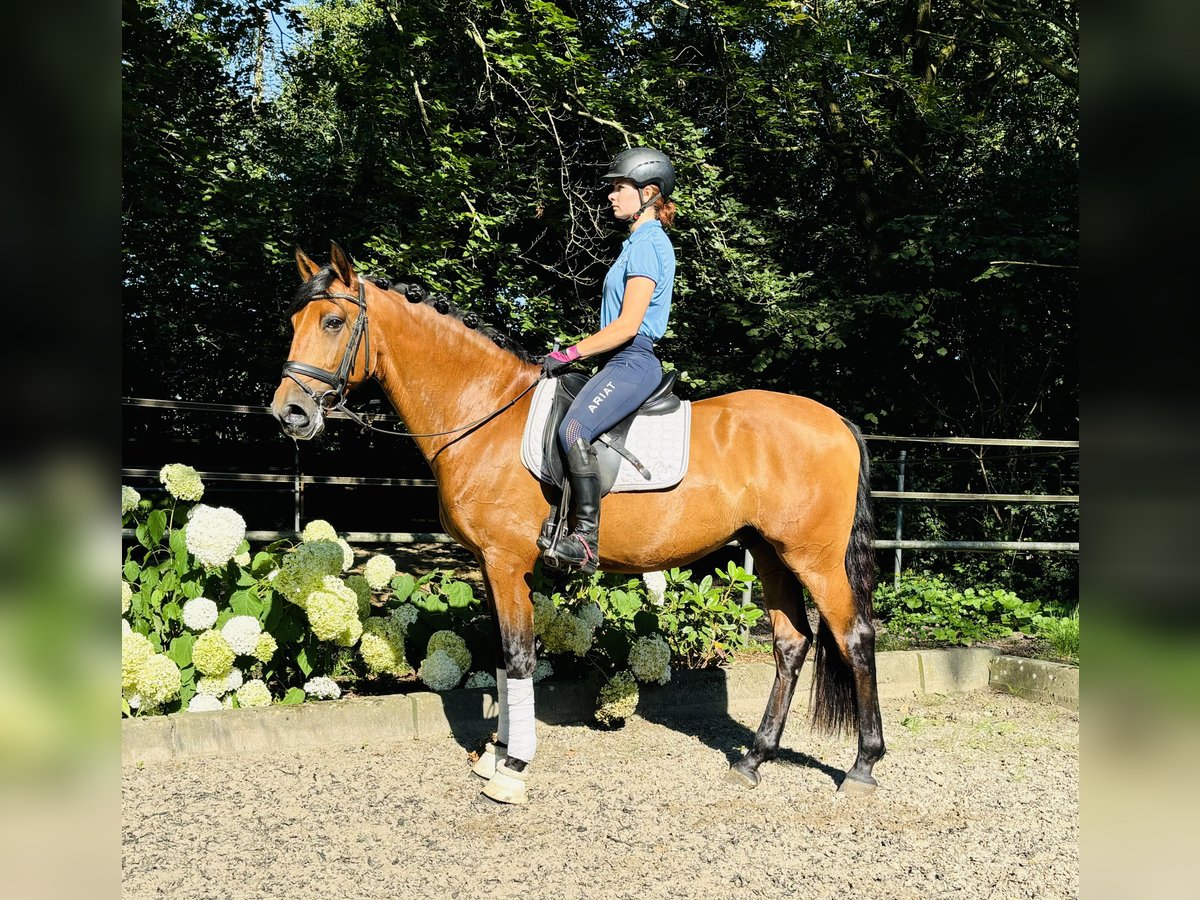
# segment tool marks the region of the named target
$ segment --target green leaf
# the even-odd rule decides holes
[[[167,514],[165,510],[159,509],[154,509],[148,517],[146,524],[149,536],[153,544],[157,545],[160,541],[167,527]]]
[[[466,608],[475,599],[470,585],[464,582],[454,581],[443,586],[443,594],[448,605],[452,608]]]
[[[264,551],[261,551],[254,556],[251,565],[251,570],[255,576],[260,578],[269,573],[274,566],[274,559],[273,555]]]
[[[133,583],[137,582],[141,570],[137,563],[131,559],[125,565],[123,570],[126,581]]]
[[[234,593],[230,598],[230,607],[236,615],[247,615],[258,618],[262,610],[262,604],[257,598],[254,592],[250,590],[242,590]]]
[[[297,705],[305,702],[305,693],[303,689],[299,687],[291,687],[280,701],[280,705]]]
[[[394,577],[391,581],[391,585],[396,600],[401,601],[405,600],[412,594],[416,584],[413,576],[406,574],[401,574]]]
[[[196,638],[193,634],[188,633],[172,639],[166,654],[172,660],[182,669],[192,664],[192,651]]]
[[[313,668],[308,659],[306,648],[301,648],[296,656],[296,661],[298,666],[306,677],[310,675],[313,670]]]

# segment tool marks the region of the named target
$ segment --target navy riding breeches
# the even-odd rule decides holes
[[[654,354],[653,343],[649,337],[640,334],[612,355],[608,362],[582,388],[565,415],[558,431],[558,439],[564,453],[581,437],[590,444],[600,435],[636,410],[661,383],[662,375],[661,363]]]

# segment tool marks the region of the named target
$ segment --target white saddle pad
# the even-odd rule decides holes
[[[623,457],[611,492],[658,490],[676,485],[686,474],[689,458],[691,405],[690,401],[681,401],[679,408],[669,414],[635,417],[625,441],[625,446],[652,474],[648,481]],[[528,470],[541,481],[553,483],[543,464],[543,437],[555,390],[555,379],[545,379],[535,389],[521,444],[521,460]],[[597,443],[598,450],[604,445]]]

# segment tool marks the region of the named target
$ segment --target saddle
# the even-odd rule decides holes
[[[635,418],[666,416],[679,410],[683,402],[672,392],[677,374],[673,371],[664,374],[661,382],[642,405],[627,417],[594,440],[594,446],[601,475],[601,496],[606,495],[614,488],[623,460],[627,461],[647,483],[653,479],[653,474],[625,445]],[[554,379],[554,393],[541,437],[541,452],[542,470],[538,476],[559,488],[563,486],[565,473],[557,436],[559,427],[570,405],[588,380],[588,376],[578,372],[568,372]]]

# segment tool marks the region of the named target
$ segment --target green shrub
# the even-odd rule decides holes
[[[496,667],[489,617],[470,585],[441,570],[418,577],[396,571],[392,560],[376,555],[354,575],[354,549],[323,519],[307,523],[299,541],[276,541],[251,554],[243,519],[233,510],[203,505],[204,486],[194,469],[177,463],[163,468],[166,495],[150,501],[128,486],[122,488],[122,521],[135,537],[123,556],[122,711],[128,716],[338,698],[344,686],[377,684],[395,690],[388,678],[405,677],[414,686],[438,690],[484,683]],[[741,595],[756,579],[733,563],[693,583],[690,569],[635,576],[573,576],[557,589],[535,568],[532,584],[539,665],[535,681],[556,670],[560,677],[599,671],[608,682],[620,673],[645,683],[667,683],[672,669],[712,666],[749,644],[749,630],[763,613],[757,606],[742,606]]]
[[[968,588],[959,591],[942,576],[925,573],[903,573],[898,588],[890,582],[879,584],[874,595],[875,614],[886,622],[888,631],[914,644],[946,643],[967,645],[1021,631],[1032,633],[1034,619],[1041,607],[1037,601],[1022,601],[1014,592],[999,588]]]
[[[398,573],[387,583],[383,576],[395,571],[390,559],[371,558],[368,571],[380,589],[374,591],[365,576],[348,574],[354,563],[353,548],[321,519],[308,523],[299,542],[277,541],[251,555],[243,518],[234,510],[202,504],[204,485],[193,468],[172,463],[159,474],[166,493],[151,501],[126,485],[122,489],[122,521],[135,538],[124,552],[122,571],[122,712],[137,716],[271,703],[296,704],[310,697],[328,699],[340,696],[342,683],[409,673],[408,649],[423,657],[428,634],[453,626],[464,632],[482,607],[469,585],[437,571],[418,579]],[[443,679],[453,674],[444,666]]]
[[[1078,661],[1080,650],[1080,632],[1079,613],[1077,608],[1070,616],[1038,616],[1034,618],[1035,634],[1048,642],[1058,657]]]

